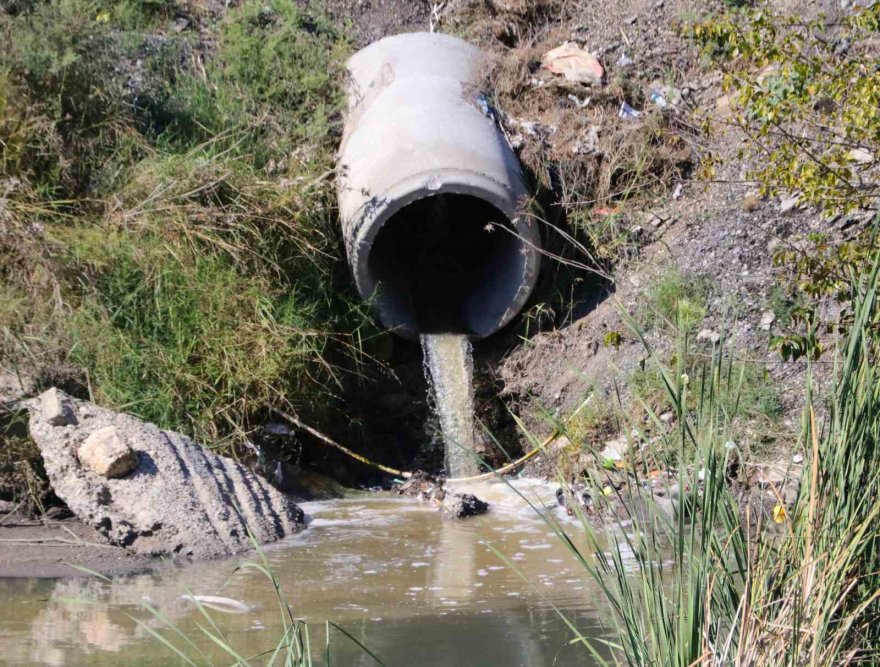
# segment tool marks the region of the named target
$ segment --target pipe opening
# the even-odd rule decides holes
[[[516,298],[522,284],[526,255],[525,243],[513,233],[513,226],[503,213],[487,201],[471,195],[443,193],[417,200],[401,209],[384,223],[373,241],[368,260],[368,271],[377,285],[376,304],[387,322],[398,322],[418,333],[455,333],[483,337],[495,331],[504,315]]]

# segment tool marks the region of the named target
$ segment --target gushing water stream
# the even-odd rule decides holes
[[[473,376],[472,346],[467,336],[455,334],[423,334],[421,338],[426,378],[433,393],[435,406],[440,422],[445,449],[445,463],[448,476],[452,478],[468,477],[479,474],[478,460],[474,452],[475,438],[474,423]]]

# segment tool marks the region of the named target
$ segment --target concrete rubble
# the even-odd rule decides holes
[[[31,435],[41,451],[45,469],[54,491],[80,520],[98,529],[108,541],[138,554],[199,559],[226,556],[252,548],[250,533],[258,543],[272,542],[303,528],[304,514],[295,502],[238,462],[214,454],[190,438],[85,401],[75,400],[54,387],[28,403]]]

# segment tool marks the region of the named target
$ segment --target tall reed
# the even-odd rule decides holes
[[[880,375],[876,363],[880,350],[878,294],[879,257],[869,275],[852,278],[853,324],[836,352],[834,386],[823,427],[817,418],[809,371],[801,443],[807,451],[798,493],[788,507],[778,492],[775,511],[769,515],[760,497],[744,497],[731,473],[739,455],[730,437],[733,407],[742,388],[742,372],[737,372],[722,344],[717,346],[699,384],[687,376],[680,362],[675,370],[662,366],[636,325],[632,324],[661,373],[663,384],[677,415],[677,426],[671,434],[661,429],[666,447],[678,446],[681,461],[677,495],[659,498],[650,482],[633,475],[619,494],[628,518],[599,530],[578,510],[590,553],[580,550],[563,530],[559,534],[602,591],[613,612],[613,630],[606,641],[614,664],[651,667],[740,666],[810,666],[880,664]],[[687,342],[684,336],[677,359],[686,359]],[[619,538],[609,546],[605,532],[610,530]],[[653,424],[661,424],[648,405],[644,405]],[[688,397],[690,386],[700,386],[699,396]],[[643,426],[632,420],[627,427],[638,430]],[[608,665],[593,649],[593,657]]]

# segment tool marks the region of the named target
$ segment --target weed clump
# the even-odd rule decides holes
[[[343,62],[349,45],[324,17],[289,0],[247,2],[219,17],[194,9],[186,19],[195,29],[167,30],[174,17],[164,3],[106,3],[89,0],[51,0],[0,16],[0,222],[2,357],[36,375],[52,365],[73,361],[86,369],[94,398],[160,424],[214,440],[244,435],[273,404],[318,420],[327,414],[343,375],[358,364],[366,319],[348,290],[336,227],[331,172],[343,101]]]

